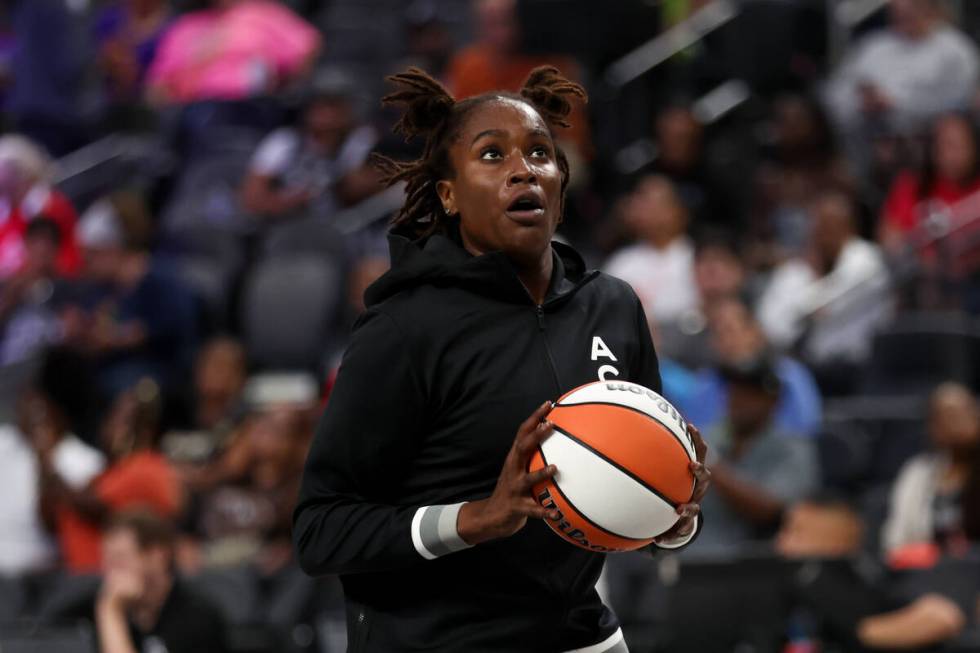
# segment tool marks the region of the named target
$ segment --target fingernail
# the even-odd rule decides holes
[[[557,511],[553,511],[549,513],[548,517],[552,520],[556,520],[560,517]]]

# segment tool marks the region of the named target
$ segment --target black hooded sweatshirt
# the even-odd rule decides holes
[[[600,379],[632,381],[660,391],[658,364],[642,307],[631,288],[622,281],[587,268],[573,248],[553,242],[554,272],[544,303],[536,305],[502,252],[472,257],[453,236],[435,235],[421,242],[391,235],[392,268],[366,291],[367,312],[358,321],[307,459],[298,506],[294,515],[294,540],[300,564],[309,575],[339,574],[346,594],[350,652],[560,652],[594,645],[614,635],[619,625],[593,589],[603,566],[603,555],[568,545],[539,520],[531,520],[515,535],[436,557],[424,554],[412,539],[413,518],[424,508],[487,498],[492,492],[520,424],[545,400],[553,400],[575,387]]]

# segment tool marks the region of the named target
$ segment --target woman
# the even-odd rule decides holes
[[[980,459],[980,408],[969,389],[956,383],[944,383],[935,390],[931,398],[928,425],[934,450],[914,456],[901,469],[892,488],[889,510],[882,532],[882,547],[890,562],[897,567],[921,566],[944,552],[961,553],[969,547],[967,519],[976,519],[964,512],[965,496],[976,492],[978,463]]]
[[[908,171],[898,175],[891,188],[883,208],[878,230],[878,240],[885,249],[900,256],[909,242],[922,237],[921,231],[925,218],[939,209],[948,208],[980,191],[980,134],[972,119],[967,114],[951,113],[939,118],[934,124],[926,148],[924,164],[918,174]]]
[[[408,163],[380,160],[390,182],[405,181],[407,198],[390,237],[393,268],[366,291],[367,311],[358,322],[307,460],[293,532],[300,564],[310,574],[340,573],[347,599],[350,651],[626,651],[616,620],[593,589],[603,564],[603,556],[572,547],[550,532],[543,519],[555,517],[533,501],[528,488],[558,471],[553,467],[527,474],[528,459],[551,428],[544,420],[553,398],[604,375],[660,389],[657,361],[641,305],[626,283],[586,269],[578,253],[551,240],[561,219],[568,163],[554,144],[552,126],[566,126],[570,96],[585,97],[581,88],[558,75],[554,67],[533,70],[520,94],[492,93],[456,102],[437,82],[415,68],[391,78],[403,88],[385,100],[408,106],[396,127],[407,137],[419,135],[427,139],[421,159]],[[660,546],[675,548],[693,539],[708,475],[702,463],[694,463],[698,481],[691,504],[682,505],[679,525],[659,539]],[[694,430],[700,461],[706,448]]]

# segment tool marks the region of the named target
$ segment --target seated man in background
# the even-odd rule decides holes
[[[704,500],[702,506],[706,519],[699,538],[685,553],[698,554],[718,553],[731,554],[751,543],[767,539],[773,532],[786,508],[815,490],[819,482],[819,463],[813,443],[806,439],[780,436],[773,427],[773,418],[780,394],[780,381],[770,362],[763,357],[726,368],[721,371],[728,384],[728,421],[716,430],[705,434],[716,457],[708,462],[712,471],[713,490]]]
[[[227,649],[224,620],[219,610],[176,578],[174,560],[174,532],[170,523],[150,513],[134,511],[120,513],[108,525],[103,535],[102,582],[96,594],[85,596],[56,610],[51,616],[52,621],[63,622],[80,620],[90,622],[96,631],[99,653],[175,652],[186,653],[220,653]]]
[[[849,653],[863,653],[867,651],[927,650],[957,637],[967,626],[980,598],[980,566],[975,561],[946,559],[911,573],[898,574],[876,569],[872,561],[861,557],[863,521],[846,502],[831,499],[802,502],[788,512],[776,541],[776,549],[784,558],[812,562],[794,576],[795,601],[815,617],[825,640],[832,640]]]
[[[339,70],[326,69],[319,72],[307,91],[299,128],[284,127],[272,132],[258,146],[244,180],[241,193],[243,206],[252,213],[270,218],[305,216],[329,218],[341,208],[352,205],[381,190],[378,175],[368,163],[368,156],[379,139],[371,126],[359,123],[355,106],[355,81]]]

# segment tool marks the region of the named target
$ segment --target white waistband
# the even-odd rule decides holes
[[[624,638],[621,629],[617,629],[613,634],[601,642],[593,645],[568,651],[565,653],[605,653],[622,642]]]

